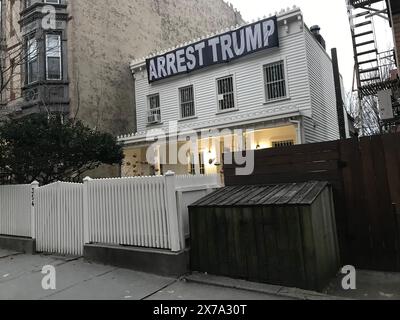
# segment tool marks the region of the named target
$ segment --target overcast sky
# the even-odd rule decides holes
[[[231,3],[239,10],[246,21],[250,21],[271,13],[279,12],[283,8],[292,7],[295,5],[301,8],[304,16],[304,20],[308,27],[318,24],[321,28],[321,33],[326,40],[329,53],[331,48],[336,47],[338,51],[340,67],[340,71],[344,78],[345,86],[347,90],[351,90],[352,86],[353,71],[354,65],[352,44],[345,0],[335,0],[331,1],[323,0],[230,0]],[[387,22],[380,18],[375,19],[377,33],[379,33],[379,51],[385,51],[392,47],[392,37],[390,29]]]

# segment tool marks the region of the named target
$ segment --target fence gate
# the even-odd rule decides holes
[[[0,234],[3,235],[23,237],[31,237],[31,217],[32,195],[31,196],[32,189],[31,185],[16,185],[14,186],[0,186]]]
[[[36,244],[38,252],[42,252],[66,255],[74,255],[78,256],[83,255],[83,246],[84,242],[83,231],[83,184],[78,184],[58,182],[53,184],[39,188],[35,190],[35,212]]]

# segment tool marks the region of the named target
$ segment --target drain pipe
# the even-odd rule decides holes
[[[290,119],[289,122],[297,126],[297,144],[299,145],[303,143],[302,140],[301,125],[301,121],[297,120]]]

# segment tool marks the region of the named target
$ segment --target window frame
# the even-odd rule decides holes
[[[45,36],[45,68],[46,80],[49,81],[59,81],[63,80],[63,76],[64,72],[63,67],[63,47],[62,34],[60,33],[46,33]],[[53,57],[59,58],[59,66],[60,74],[59,78],[55,79],[50,79],[49,76],[49,67],[48,58],[55,58]],[[59,45],[59,57],[54,56],[50,56],[48,50],[48,38],[52,36],[54,37],[54,36],[58,37]]]
[[[40,55],[39,48],[39,42],[35,37],[34,35],[31,35],[26,38],[26,65],[25,63],[26,69],[26,84],[29,85],[37,83],[39,81],[40,69],[39,63],[40,59],[39,60]],[[36,60],[36,79],[32,81],[32,75],[30,67],[31,62],[33,61]],[[34,42],[36,45],[36,57],[35,59],[31,59],[31,55],[34,53],[30,51],[31,46],[31,42]]]
[[[189,85],[181,87],[178,88],[179,102],[179,119],[182,120],[189,120],[195,118],[197,114],[195,96],[195,92],[194,85]],[[187,104],[191,102],[182,102],[182,98],[181,91],[189,88],[193,89],[192,90],[193,101],[192,99],[193,107],[193,115],[185,117],[184,118],[182,110],[183,111],[182,106],[183,108],[183,103]]]
[[[231,112],[239,110],[236,93],[237,95],[236,84],[236,78],[234,73],[232,73],[227,75],[218,77],[215,80],[216,99],[217,101],[217,115]],[[222,100],[219,100],[219,90],[218,85],[220,80],[226,79],[232,77],[233,95],[234,108],[229,108],[224,110],[220,109],[220,103],[218,103]]]
[[[55,5],[59,5],[61,4],[61,0],[53,0],[54,1],[56,2],[48,2],[52,0],[49,0],[43,0],[44,1],[42,3],[46,4]],[[30,7],[35,4],[39,3],[41,2],[33,2],[32,4],[32,0],[25,0],[25,9]]]
[[[272,148],[277,148],[286,147],[295,146],[296,144],[296,140],[294,139],[287,139],[285,140],[277,140],[271,141],[271,144]],[[277,145],[278,144],[280,145]]]
[[[155,125],[160,124],[162,123],[161,106],[161,97],[159,93],[153,93],[155,94],[150,94],[146,96],[147,111],[147,115],[146,119],[147,125]],[[157,122],[151,122],[149,121],[150,113],[153,110],[155,110],[158,109],[159,112],[158,113],[160,116],[160,120]],[[150,103],[150,99],[153,97],[158,97],[158,108],[157,108],[152,109]],[[154,114],[155,113],[151,114],[154,115]]]
[[[269,104],[281,101],[290,99],[289,84],[288,74],[287,69],[287,61],[286,56],[282,58],[269,61],[268,61],[262,64],[262,78],[264,97],[264,104]],[[285,84],[285,89],[286,93],[284,97],[280,97],[275,99],[269,99],[268,97],[267,90],[266,73],[266,69],[268,66],[276,64],[282,62],[283,64],[283,68]]]

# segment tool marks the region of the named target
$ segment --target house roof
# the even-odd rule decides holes
[[[238,207],[261,206],[297,205],[311,205],[328,185],[328,182],[320,182],[312,181],[312,182],[256,186],[230,186],[222,188],[201,199],[189,207]]]

